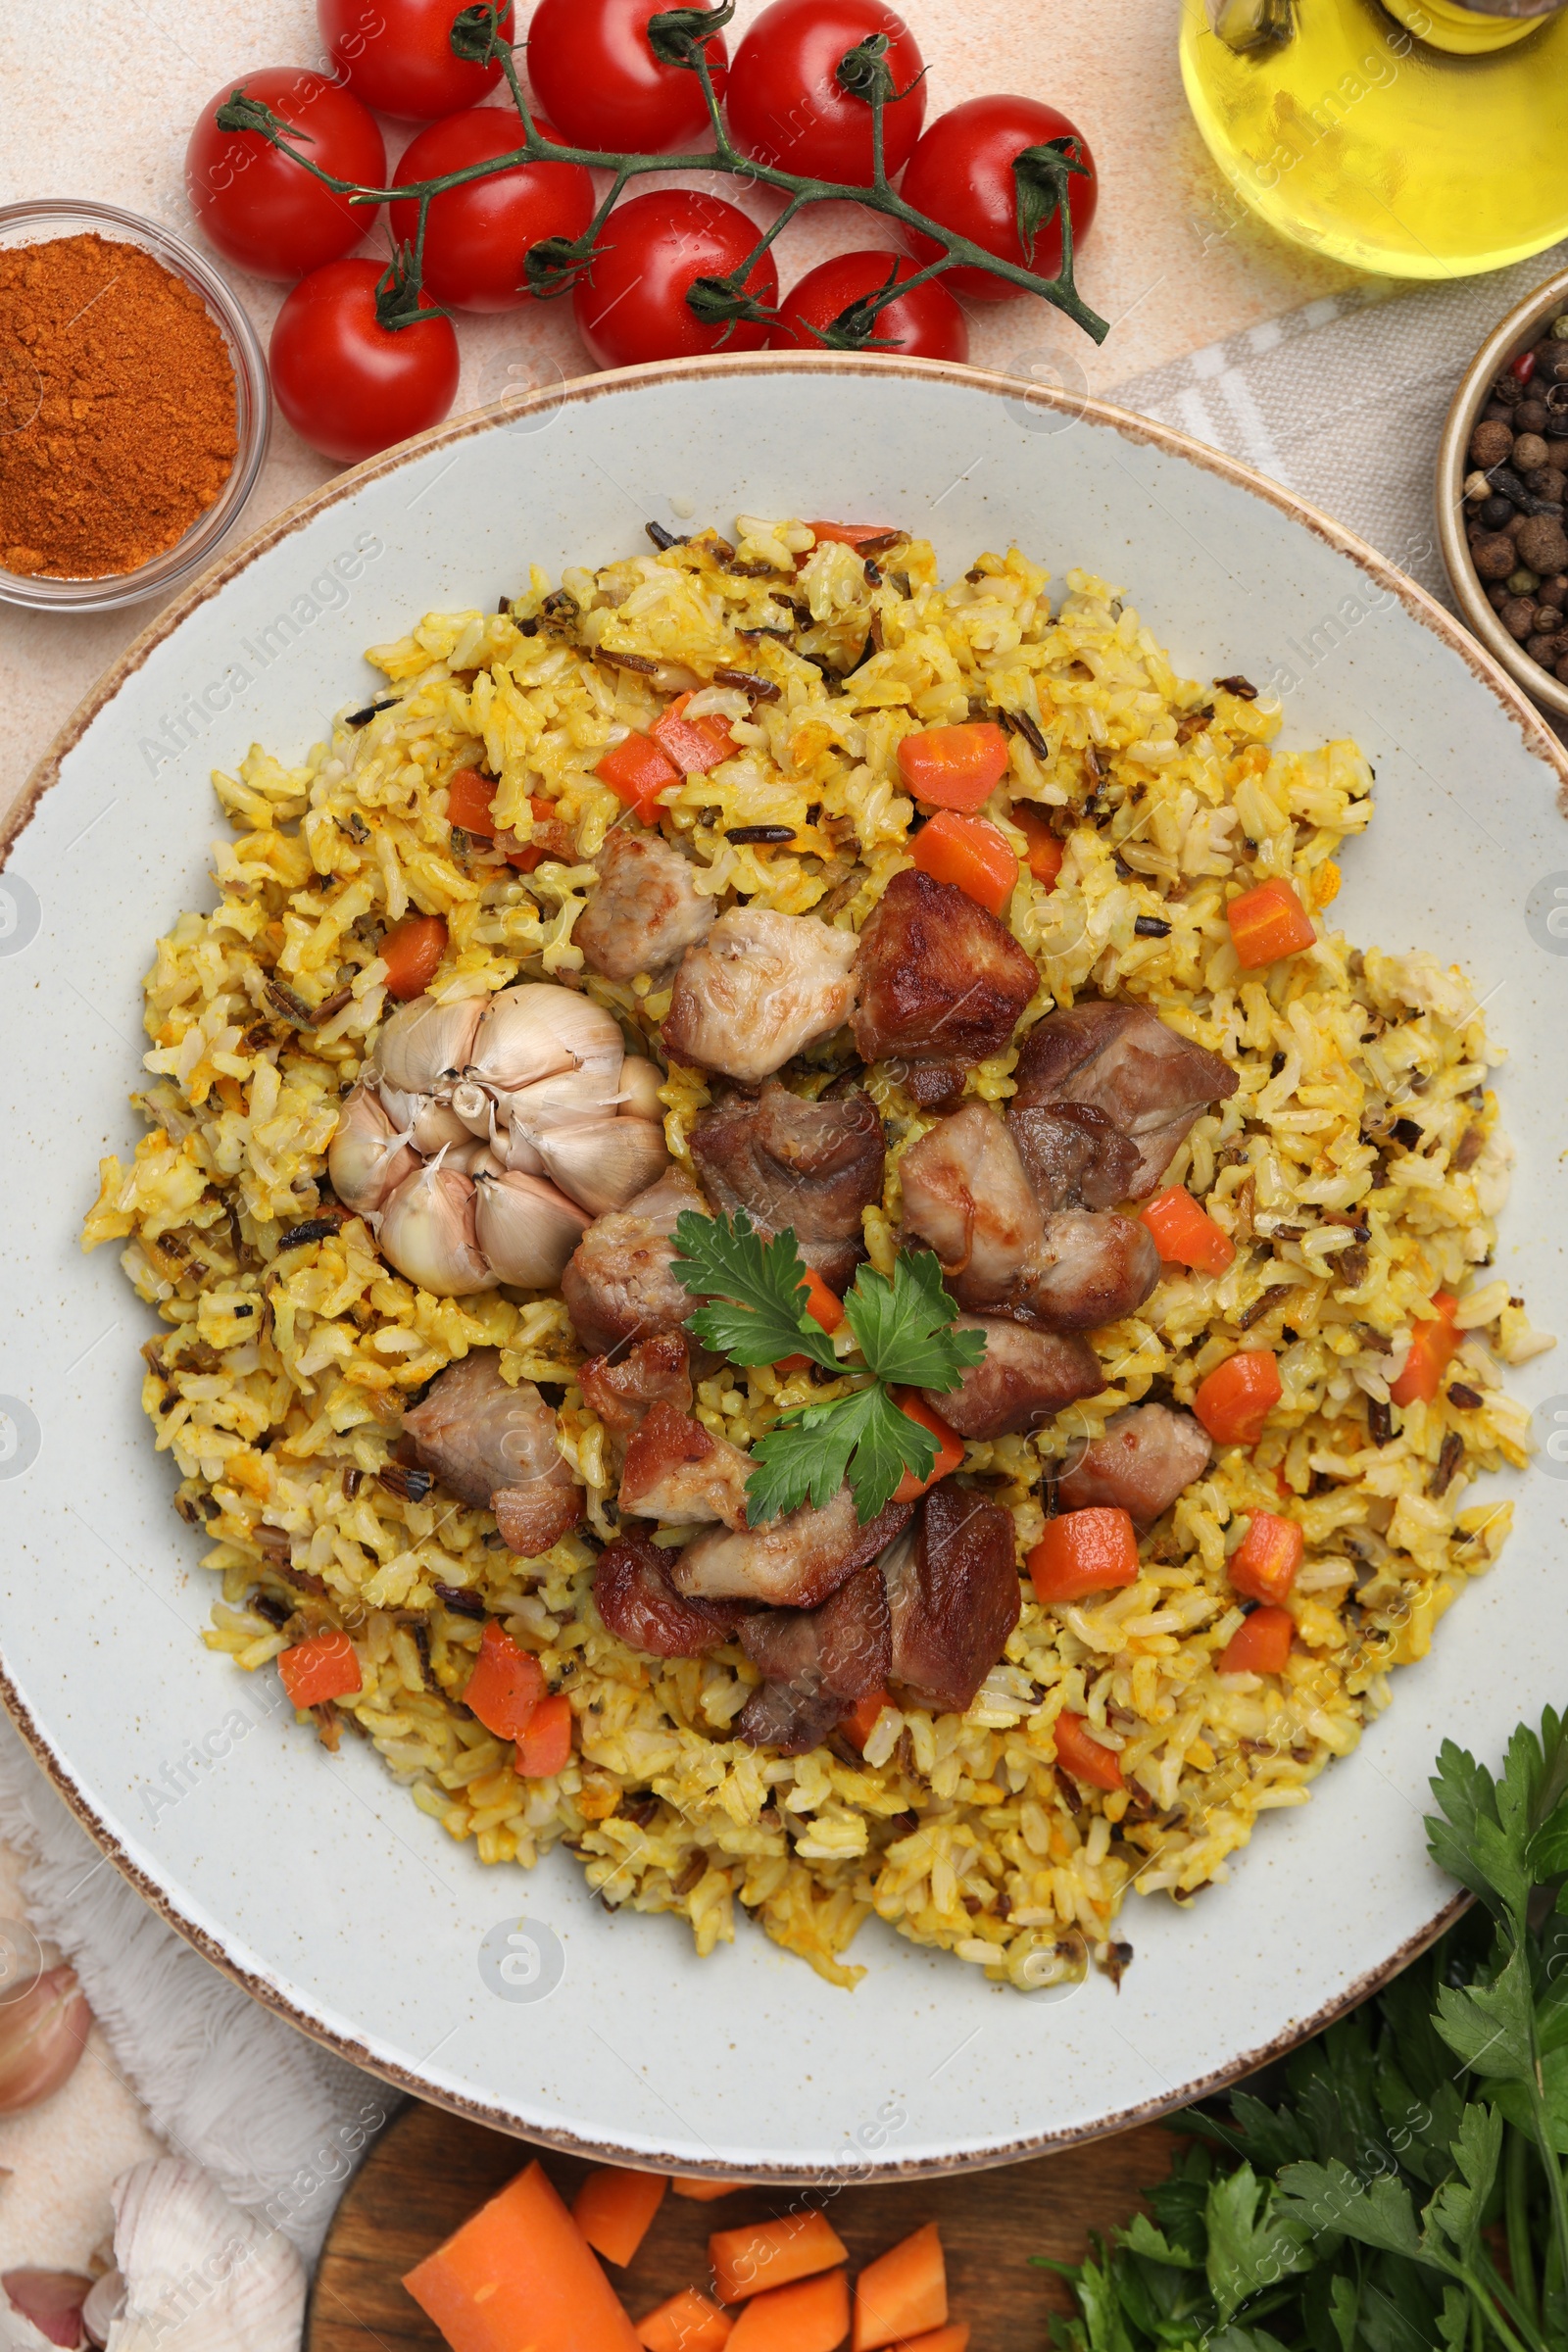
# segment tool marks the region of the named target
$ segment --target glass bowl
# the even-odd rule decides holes
[[[94,231],[110,240],[137,245],[198,293],[224,339],[235,379],[237,447],[232,468],[219,498],[171,548],[131,571],[90,578],[26,577],[0,568],[0,601],[47,612],[102,612],[169,594],[209,562],[240,516],[266,456],[272,407],[264,353],[246,313],[210,263],[165,228],[121,208],[89,200],[45,199],[0,207],[0,250]]]

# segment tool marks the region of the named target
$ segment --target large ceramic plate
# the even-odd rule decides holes
[[[1061,571],[1077,563],[1121,582],[1186,675],[1243,672],[1286,694],[1288,741],[1355,733],[1378,771],[1377,822],[1348,858],[1341,909],[1350,935],[1463,961],[1511,1058],[1500,1087],[1521,1160],[1498,1261],[1544,1327],[1568,1330],[1563,1042],[1568,1014],[1567,848],[1560,752],[1506,679],[1419,590],[1270,484],[1162,429],[953,368],[768,357],[601,377],[533,412],[470,416],[339,481],[212,571],[118,664],[45,767],[9,855],[10,927],[0,955],[1,1182],[8,1249],[0,1356],[5,1696],[43,1763],[120,1866],[196,1945],[311,2033],[422,2094],[542,2140],[732,2175],[927,2172],[1096,2133],[1163,2109],[1257,2062],[1361,1992],[1443,1924],[1455,1891],[1424,1857],[1425,1776],[1445,1735],[1495,1760],[1515,1721],[1564,1693],[1568,1457],[1517,1479],[1518,1526],[1499,1570],[1467,1592],[1353,1757],[1325,1774],[1308,1807],[1269,1819],[1225,1885],[1184,1914],[1161,1897],[1132,1902],[1122,1925],[1138,1955],[1119,1992],[1098,1978],[1068,1999],[1011,1993],[870,1925],[854,1949],[870,1974],[854,1994],[830,1988],[753,1931],[700,1964],[682,1923],[604,1913],[563,1855],[530,1876],[484,1868],[417,1812],[360,1742],[331,1759],[198,1641],[211,1595],[139,1409],[137,1347],[152,1328],[108,1250],[84,1259],[76,1243],[99,1153],[132,1145],[142,977],[155,934],[208,895],[208,844],[221,829],[206,776],[257,740],[302,750],[362,679],[360,652],[430,608],[491,605],[538,564],[604,560],[644,545],[644,521],[807,513],[891,517],[933,536],[947,567],[1014,539]],[[1514,1380],[1547,1428],[1568,1403],[1568,1361],[1544,1355]]]

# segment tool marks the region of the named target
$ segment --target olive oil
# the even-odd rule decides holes
[[[1290,239],[1382,275],[1435,279],[1491,270],[1541,251],[1568,232],[1568,8],[1558,0],[1512,0],[1505,14],[1485,12],[1455,0],[1183,0],[1181,62],[1189,101],[1206,143],[1239,195]]]

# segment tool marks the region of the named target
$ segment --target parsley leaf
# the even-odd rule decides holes
[[[901,1410],[884,1387],[870,1384],[836,1401],[801,1408],[759,1441],[752,1457],[760,1465],[748,1482],[748,1517],[754,1526],[808,1500],[821,1508],[847,1480],[856,1498],[858,1524],[869,1524],[891,1500],[907,1470],[923,1482],[935,1465],[938,1447],[932,1435]]]
[[[671,1271],[684,1288],[706,1300],[690,1318],[689,1327],[703,1343],[744,1366],[772,1363],[797,1352],[829,1369],[839,1368],[828,1335],[807,1313],[806,1272],[792,1229],[764,1243],[743,1210],[732,1220],[686,1211],[677,1218]]]
[[[931,1251],[899,1255],[891,1280],[863,1264],[845,1299],[846,1317],[868,1366],[883,1382],[948,1391],[957,1387],[963,1370],[979,1363],[985,1351],[984,1334],[954,1329],[955,1303],[943,1288],[939,1262]]]

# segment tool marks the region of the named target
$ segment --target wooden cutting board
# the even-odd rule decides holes
[[[709,2231],[784,2213],[798,2192],[824,2206],[848,2247],[853,2271],[930,2220],[942,2225],[953,2317],[972,2324],[971,2352],[1045,2352],[1049,2313],[1070,2308],[1061,2281],[1028,2262],[1033,2253],[1076,2263],[1089,2235],[1130,2216],[1144,2187],[1165,2177],[1176,2143],[1165,2128],[1151,2125],[1067,2151],[1006,2167],[907,2183],[847,2187],[837,2194],[745,2188],[710,2204],[666,2196],[630,2271],[611,2273],[635,2320],[686,2284],[709,2285]],[[315,2280],[304,2352],[440,2352],[442,2338],[401,2286],[401,2278],[536,2154],[568,2204],[589,2167],[416,2103],[401,2113],[377,2143],[337,2209]]]

